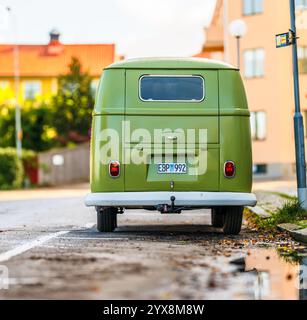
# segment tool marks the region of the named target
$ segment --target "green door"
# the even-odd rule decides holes
[[[128,69],[126,73],[126,100],[125,109],[124,146],[123,150],[126,162],[125,167],[125,191],[218,191],[219,187],[219,121],[218,88],[218,73],[214,70],[138,70]]]

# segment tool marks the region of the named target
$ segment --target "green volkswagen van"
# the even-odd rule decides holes
[[[239,71],[231,65],[216,61],[196,58],[173,59],[154,58],[156,59],[133,59],[114,63],[104,70],[98,89],[93,117],[91,149],[91,192],[86,198],[86,206],[95,206],[97,213],[97,229],[101,232],[112,232],[117,226],[117,214],[123,213],[126,208],[156,210],[164,214],[178,214],[185,210],[212,209],[212,226],[222,228],[225,234],[238,234],[241,229],[244,206],[256,206],[256,196],[251,193],[252,183],[252,157],[249,112],[245,91]]]

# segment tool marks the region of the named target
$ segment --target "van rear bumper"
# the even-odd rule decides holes
[[[122,192],[116,193],[92,193],[86,196],[85,202],[86,206],[100,206],[104,207],[111,206],[116,206],[129,208],[129,207],[133,208],[151,206],[155,206],[163,204],[171,205],[171,200],[169,199],[173,196],[176,198],[175,203],[176,206],[214,207],[221,206],[255,206],[257,202],[256,196],[251,193],[241,193],[219,192]]]

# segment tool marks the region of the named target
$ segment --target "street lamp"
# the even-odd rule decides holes
[[[295,0],[290,0],[290,6],[291,28],[290,32],[292,36],[292,46],[293,68],[294,87],[295,99],[295,113],[294,118],[295,136],[296,152],[297,172],[298,194],[298,198],[302,208],[307,210],[307,199],[306,176],[305,144],[304,125],[300,107],[299,75],[298,68],[297,39],[296,30]]]
[[[229,30],[230,34],[236,38],[237,42],[237,64],[239,70],[240,68],[240,41],[243,36],[247,33],[247,27],[246,23],[242,20],[240,20],[239,19],[231,22],[229,26]]]
[[[290,8],[291,28],[289,32],[276,35],[276,47],[281,48],[289,46],[292,46],[292,59],[293,71],[294,93],[295,106],[294,121],[295,142],[296,160],[297,182],[298,198],[301,208],[307,211],[307,193],[306,170],[305,147],[304,123],[301,111],[300,100],[299,77],[297,43],[296,20],[296,9],[295,0],[290,0]]]
[[[17,38],[16,23],[15,18],[10,7],[6,8],[11,17],[11,22],[13,26],[14,40],[14,48],[13,52],[14,60],[14,76],[15,102],[15,125],[16,145],[16,149],[18,157],[21,158],[22,154],[22,134],[21,115],[21,111],[19,103],[20,80],[19,54],[19,47],[17,43]]]

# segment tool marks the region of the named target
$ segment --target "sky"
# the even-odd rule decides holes
[[[124,55],[129,58],[145,56],[190,56],[199,52],[205,39],[203,29],[210,23],[216,0],[0,0],[0,43],[14,42],[14,38],[20,43],[28,43],[39,44],[48,42],[50,29],[55,28],[61,32],[61,42],[66,43],[115,43],[117,54]],[[6,5],[12,9],[10,17],[5,12]]]

